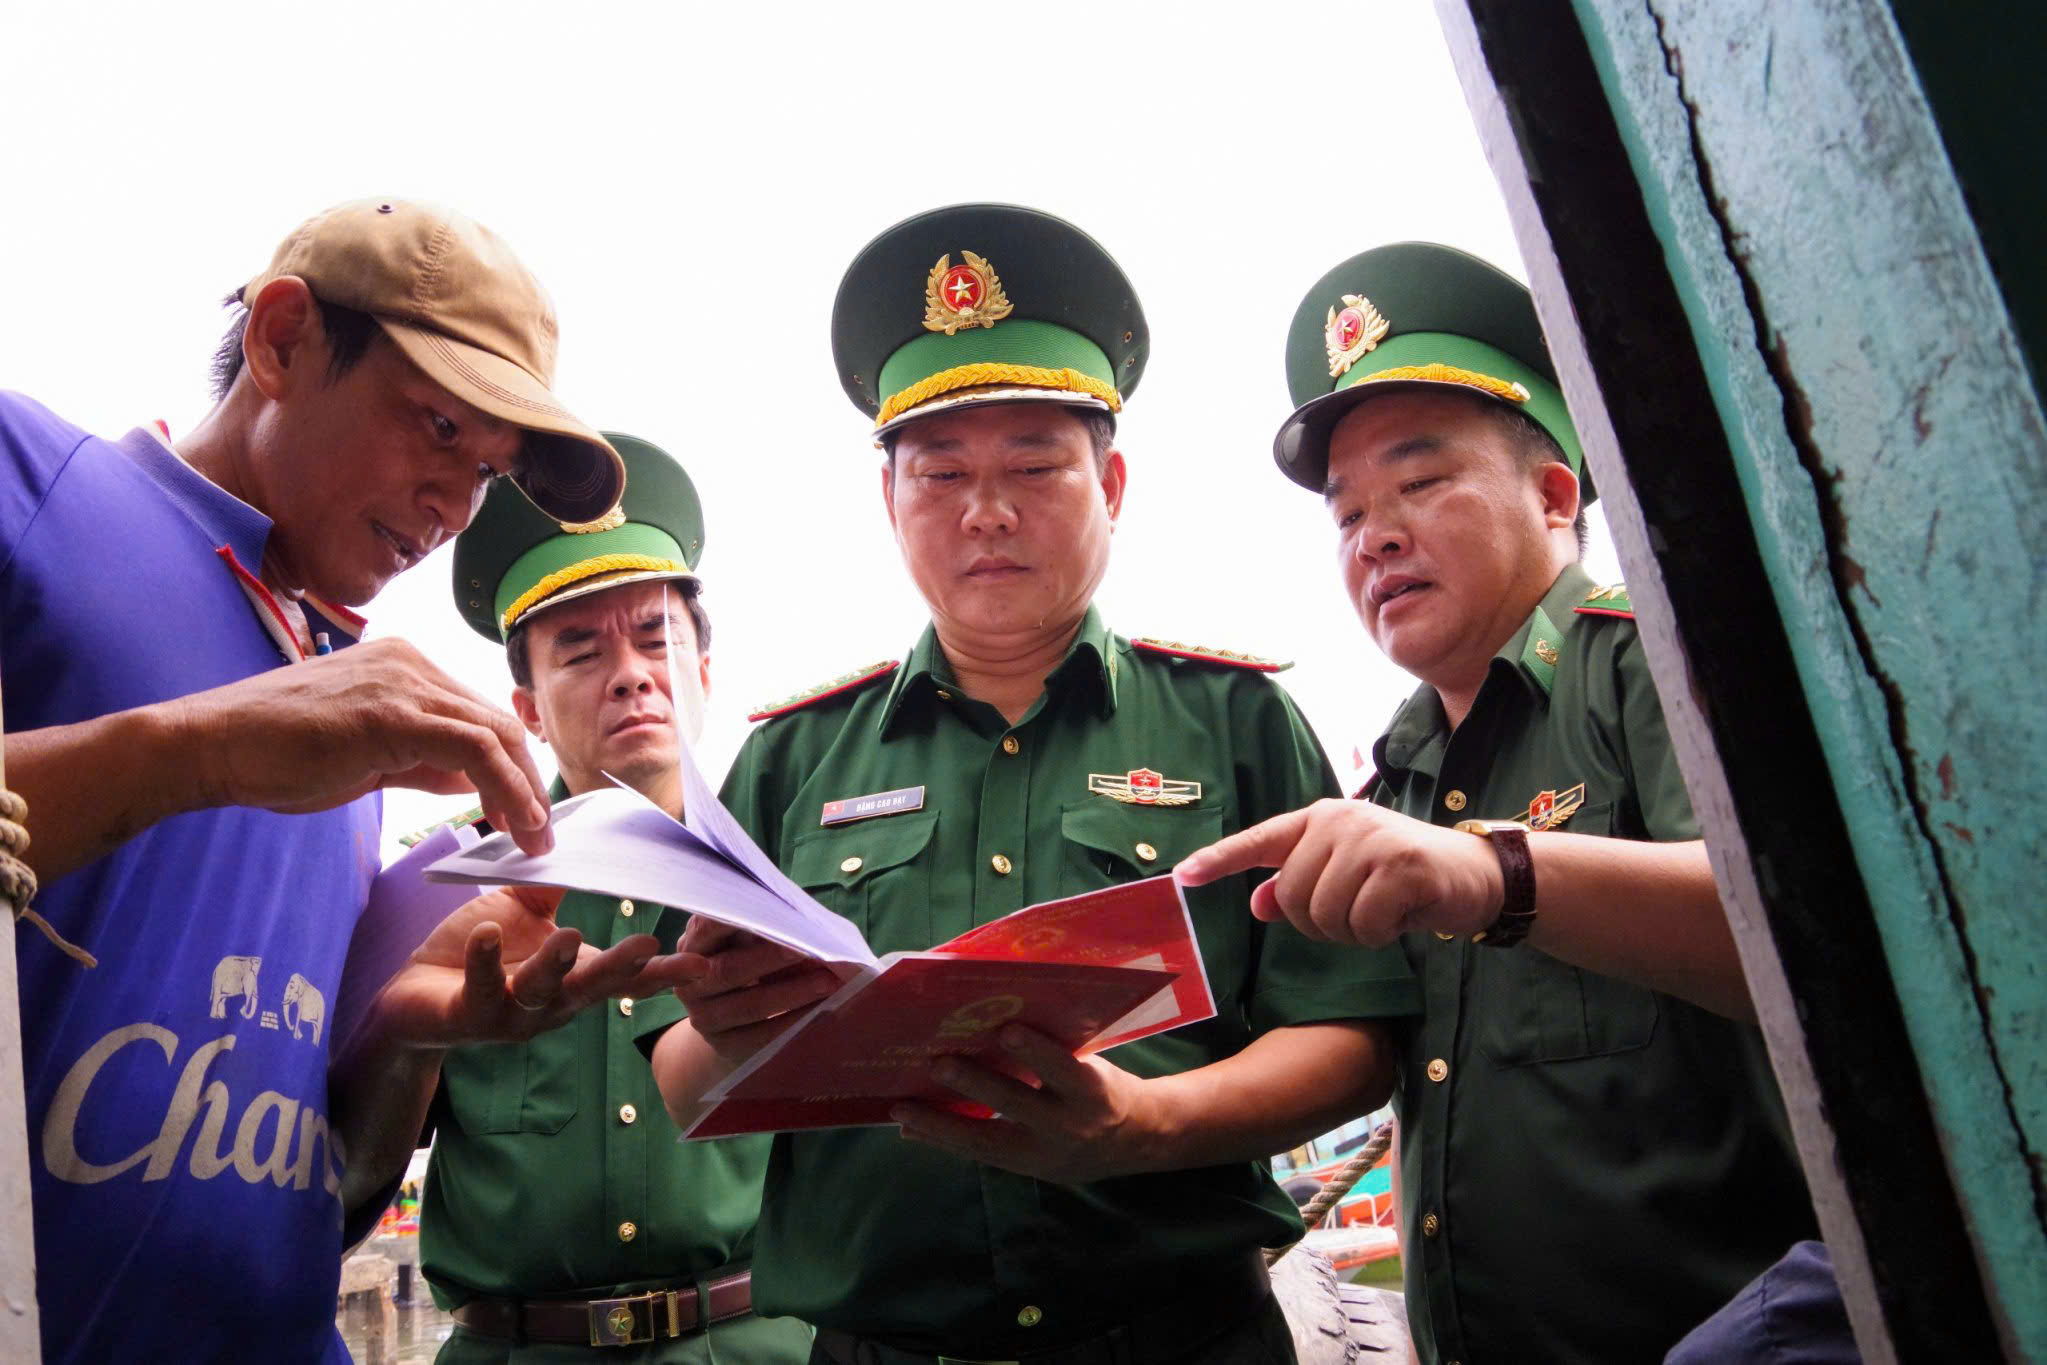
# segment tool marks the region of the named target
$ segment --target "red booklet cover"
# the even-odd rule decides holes
[[[710,1106],[684,1134],[693,1140],[753,1132],[885,1123],[896,1100],[915,1098],[984,1118],[988,1112],[930,1080],[929,1067],[938,1056],[992,1057],[1001,1025],[1014,1020],[1060,1040],[1078,1053],[1093,1052],[1214,1015],[1214,1006],[1182,893],[1168,875],[1023,909],[926,952],[890,954],[877,970],[857,977],[705,1095]]]

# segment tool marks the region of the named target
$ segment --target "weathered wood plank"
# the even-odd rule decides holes
[[[1777,387],[1738,276],[1709,315],[1675,278],[1683,247],[1727,261],[1728,239],[1708,203],[1690,115],[1660,42],[1659,15],[1639,4],[1583,4],[1591,53],[1571,8],[1553,0],[1444,0],[1446,26],[1478,55],[1459,67],[1511,206],[1543,319],[1643,617],[1647,647],[1741,945],[1865,1353],[1875,1358],[1983,1359],[1998,1348],[1941,1152],[1952,1134],[1934,1128],[1890,972],[1893,949],[1874,929],[1860,848],[1847,822],[1867,814],[1834,796],[1835,757],[1821,737],[1836,730],[1858,663],[1841,630],[1831,656],[1816,634],[1828,624],[1780,605],[1783,597],[1841,613],[1812,485],[1788,439],[1799,406]],[[1746,365],[1757,430],[1733,425],[1726,412],[1730,351]],[[1753,449],[1773,437],[1790,478],[1758,478]],[[1810,539],[1787,538],[1757,507],[1808,520]],[[1597,25],[1606,14],[1637,45],[1616,57]],[[1913,1172],[1911,1195],[1901,1194],[1900,1168]]]
[[[1753,518],[1889,958],[1955,1180],[2012,1354],[2047,1359],[2047,916],[2040,915],[2039,869],[2047,864],[2047,671],[2047,516],[2047,437],[2036,392],[1933,121],[1886,8],[1869,0],[1808,3],[1579,0],[1578,9],[1646,190],[1740,464]]]

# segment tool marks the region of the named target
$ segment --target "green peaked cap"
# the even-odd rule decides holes
[[[1494,266],[1463,251],[1434,243],[1408,242],[1368,250],[1331,269],[1308,292],[1295,312],[1286,343],[1287,380],[1295,410],[1281,427],[1274,442],[1274,458],[1286,476],[1319,494],[1326,480],[1329,435],[1339,418],[1378,393],[1423,388],[1462,390],[1525,412],[1554,438],[1580,482],[1582,506],[1592,503],[1595,493],[1527,288]]]
[[[670,455],[647,441],[619,433],[604,433],[625,462],[627,488],[615,512],[597,522],[571,528],[546,516],[505,480],[493,483],[478,514],[454,542],[453,583],[457,606],[464,620],[483,637],[501,644],[514,624],[544,607],[630,582],[693,578],[705,537],[701,504],[690,477]]]
[[[1087,234],[1061,218],[1029,208],[998,204],[963,204],[934,209],[897,223],[865,246],[846,271],[834,302],[831,330],[835,366],[847,395],[876,422],[877,435],[935,410],[986,403],[1045,400],[1115,412],[1140,379],[1148,352],[1148,330],[1136,292],[1115,260]]]

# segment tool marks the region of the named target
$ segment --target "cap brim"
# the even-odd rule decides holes
[[[663,580],[701,582],[699,575],[688,572],[657,570],[627,570],[590,577],[567,586],[526,610],[515,623],[515,628],[526,625],[536,617],[561,604],[626,585]]]
[[[875,428],[873,434],[877,441],[914,421],[941,413],[982,406],[1028,402],[1055,403],[1067,407],[1091,409],[1113,414],[1106,401],[1096,396],[1065,390],[1028,386],[983,386],[944,393],[900,414],[886,423]]]
[[[498,355],[402,320],[379,316],[378,322],[408,359],[449,392],[482,411],[531,432],[525,468],[516,480],[522,492],[545,514],[559,523],[578,524],[599,519],[620,501],[626,481],[623,461],[603,436],[568,412],[548,389],[522,367]]]
[[[1328,441],[1334,426],[1353,409],[1369,399],[1397,391],[1429,390],[1462,393],[1507,407],[1507,401],[1471,385],[1442,380],[1402,379],[1360,382],[1320,396],[1298,407],[1285,421],[1274,439],[1274,459],[1285,476],[1318,495],[1323,493],[1327,481]]]

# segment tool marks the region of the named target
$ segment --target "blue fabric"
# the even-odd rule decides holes
[[[1666,1357],[1665,1365],[1859,1365],[1860,1360],[1826,1246],[1818,1241],[1802,1241],[1712,1317],[1688,1334]]]
[[[327,1133],[328,1020],[351,931],[378,866],[379,798],[371,796],[321,815],[285,816],[239,808],[191,812],[159,823],[104,858],[45,885],[34,904],[59,932],[100,959],[84,970],[26,928],[16,934],[43,1350],[47,1362],[349,1359],[333,1324],[343,1221],[337,1194],[341,1162]],[[259,566],[270,522],[191,471],[146,430],[112,443],[83,433],[21,396],[0,393],[0,662],[9,732],[66,724],[226,684],[285,664],[218,548]]]

